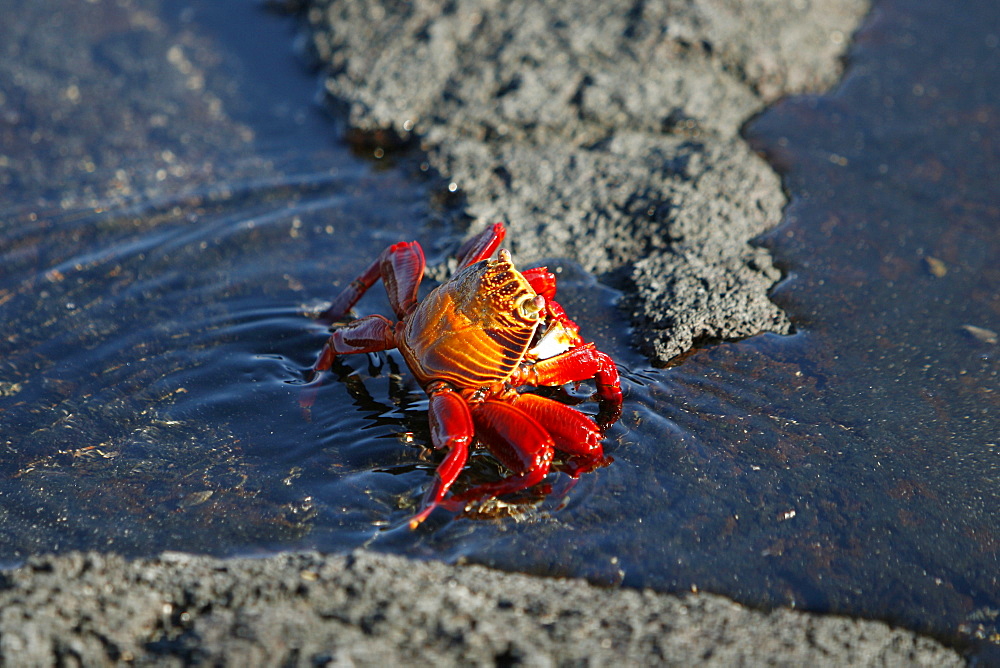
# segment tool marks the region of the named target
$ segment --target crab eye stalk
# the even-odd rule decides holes
[[[526,296],[519,302],[518,309],[523,318],[530,320],[535,320],[539,318],[545,307],[545,300],[543,296],[538,295]]]

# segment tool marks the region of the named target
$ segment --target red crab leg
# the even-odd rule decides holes
[[[409,521],[410,529],[416,528],[440,503],[452,485],[467,461],[469,447],[474,436],[474,428],[471,414],[467,403],[460,395],[443,383],[429,385],[427,392],[430,396],[429,413],[432,441],[436,448],[446,448],[448,452],[444,460],[437,468],[434,481],[424,498],[420,512]]]
[[[557,401],[533,394],[518,394],[512,400],[513,405],[535,420],[548,431],[554,442],[556,449],[564,453],[598,459],[602,458],[603,452],[601,444],[602,434],[594,423],[580,412]]]
[[[391,306],[396,314],[401,319],[415,308],[417,303],[417,293],[425,268],[425,258],[420,244],[416,242],[405,242],[395,244],[385,249],[380,255],[359,277],[354,280],[334,299],[329,307],[320,316],[324,321],[335,322],[343,318],[362,296],[379,278],[383,279]]]
[[[472,414],[477,436],[506,467],[513,471],[514,475],[500,481],[482,484],[451,498],[460,502],[486,499],[527,489],[542,481],[548,474],[554,454],[554,443],[552,437],[536,420],[508,403],[495,400],[488,400],[473,407]]]
[[[395,348],[396,344],[393,323],[381,315],[371,315],[351,322],[334,330],[322,350],[319,357],[312,370],[312,376],[330,369],[336,355],[343,354],[374,352]]]
[[[593,343],[587,343],[556,356],[521,366],[510,379],[511,385],[554,386],[594,378],[598,396],[603,400],[615,405],[619,413],[622,402],[622,394],[617,366],[609,356],[597,350]]]
[[[333,331],[322,349],[318,358],[313,367],[306,376],[306,381],[313,386],[306,389],[299,402],[308,417],[308,411],[314,403],[318,387],[312,383],[320,373],[330,369],[336,356],[342,354],[373,352],[395,348],[396,344],[393,323],[379,315],[371,315],[351,322]]]
[[[613,460],[604,457],[601,441],[603,435],[601,429],[594,422],[575,410],[557,401],[531,394],[519,394],[514,400],[514,405],[539,422],[550,434],[554,440],[556,449],[569,456],[559,466],[559,470],[575,478],[581,474],[606,465]]]
[[[503,223],[498,222],[465,242],[460,248],[456,255],[458,262],[458,267],[462,268],[488,258],[492,255],[504,238],[506,231]]]

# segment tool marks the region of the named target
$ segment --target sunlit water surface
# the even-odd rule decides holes
[[[614,305],[620,294],[560,261],[561,303],[624,371],[625,411],[605,445],[614,462],[575,481],[560,473],[549,478],[549,491],[469,517],[437,512],[416,532],[406,527],[441,455],[429,451],[425,399],[396,354],[346,357],[321,387],[311,410],[301,409],[303,377],[327,335],[312,315],[385,246],[398,240],[421,239],[433,263],[460,241],[440,186],[406,157],[395,167],[352,153],[337,141],[341,129],[312,105],[316,82],[289,53],[295,26],[237,0],[222,2],[125,3],[131,16],[114,35],[79,22],[94,51],[135,49],[131,58],[166,59],[190,91],[192,67],[227,114],[217,145],[168,131],[212,110],[178,101],[165,131],[138,128],[133,168],[167,149],[185,167],[112,192],[87,176],[131,167],[101,163],[58,188],[27,178],[7,180],[0,227],[0,414],[5,448],[0,469],[0,560],[14,564],[33,552],[99,548],[137,556],[175,549],[234,556],[309,548],[338,552],[360,546],[417,556],[473,561],[530,573],[585,576],[599,583],[715,591],[755,605],[777,604],[881,618],[957,640],[996,635],[1000,600],[996,512],[1000,487],[996,331],[1000,330],[996,94],[998,32],[987,23],[953,16],[944,4],[886,2],[860,36],[845,83],[830,96],[787,100],[750,125],[747,136],[785,172],[792,199],[785,224],[763,240],[789,274],[773,295],[798,325],[793,336],[766,335],[704,348],[669,369],[654,369],[629,346],[628,323]],[[40,120],[21,112],[2,144],[8,153],[24,152]],[[148,72],[107,68],[125,90],[147,86]],[[78,141],[97,150],[109,141],[99,126],[81,125]],[[372,290],[357,312],[389,312],[382,290]],[[491,459],[477,456],[466,481],[497,475]],[[17,86],[4,93],[7,113],[19,98]],[[67,156],[49,145],[52,165]],[[135,28],[154,15],[158,29]]]

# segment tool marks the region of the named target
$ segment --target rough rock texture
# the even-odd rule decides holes
[[[960,656],[930,640],[875,622],[816,616],[785,610],[758,613],[714,595],[667,596],[645,591],[599,589],[581,582],[549,580],[501,573],[474,566],[458,569],[434,562],[415,562],[402,558],[360,552],[336,558],[304,553],[265,559],[222,560],[167,554],[159,559],[128,562],[116,556],[86,554],[33,558],[25,567],[0,573],[0,663],[6,666],[142,664],[173,665],[518,665],[753,665],[962,666]]]
[[[835,82],[847,38],[867,9],[867,0],[841,0],[819,3],[802,0],[624,2],[422,1],[314,0],[309,11],[319,55],[329,65],[328,92],[347,109],[350,125],[368,131],[387,129],[421,137],[431,165],[463,191],[476,228],[498,219],[509,221],[511,249],[522,263],[560,255],[575,259],[591,272],[629,275],[636,291],[630,303],[640,345],[649,356],[663,363],[703,338],[723,339],[790,330],[788,318],[767,298],[767,290],[781,277],[767,253],[749,245],[750,239],[779,222],[784,201],[778,176],[739,139],[739,127],[768,102],[784,94],[820,90]]]

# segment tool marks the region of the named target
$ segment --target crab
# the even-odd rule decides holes
[[[491,259],[507,232],[500,222],[467,241],[458,251],[458,268],[452,277],[418,301],[418,291],[426,265],[421,245],[415,241],[392,244],[335,298],[319,318],[330,324],[342,321],[361,296],[381,278],[398,321],[370,314],[333,329],[308,377],[311,383],[341,355],[398,349],[412,374],[429,397],[428,410],[432,445],[446,453],[416,515],[408,523],[414,529],[438,506],[456,507],[473,502],[483,502],[531,488],[548,476],[557,451],[563,454],[561,468],[573,477],[606,463],[601,443],[606,429],[620,417],[623,396],[615,361],[579,336],[579,328],[555,300],[556,277],[544,267],[517,271],[506,248]],[[459,494],[448,494],[476,443],[486,447],[511,474],[504,479],[480,484]],[[558,386],[594,379],[600,408],[596,421],[564,403],[521,389],[527,387]]]

